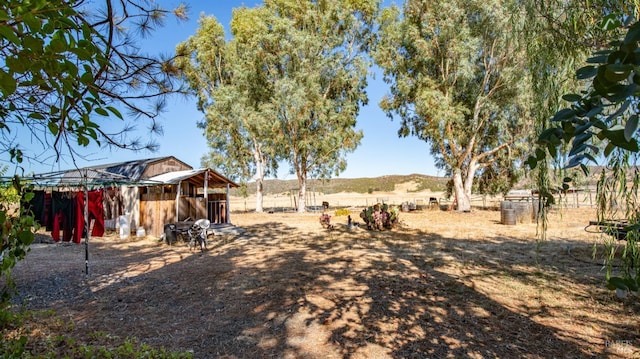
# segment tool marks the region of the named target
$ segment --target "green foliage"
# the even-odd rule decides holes
[[[5,282],[0,294],[0,311],[6,310],[7,303],[15,288],[15,284],[11,276],[11,271],[18,261],[22,260],[25,257],[34,238],[34,231],[37,230],[37,224],[34,220],[34,218],[15,202],[7,202],[0,197],[0,239],[2,240],[0,244],[0,276],[5,277]],[[17,176],[12,183],[14,189],[16,193],[22,193],[22,189],[20,181]],[[32,195],[27,194],[24,199],[28,201]]]
[[[603,32],[595,25],[601,18],[603,13],[618,13],[633,3],[626,1],[618,1],[598,0],[590,2],[591,6],[585,6],[581,1],[549,0],[544,2],[536,1],[527,1],[523,3],[528,14],[523,31],[528,37],[526,51],[532,80],[534,105],[533,111],[536,121],[536,133],[540,134],[550,127],[549,120],[563,104],[562,95],[580,86],[575,74],[576,64],[584,62],[590,52],[605,42]],[[548,222],[547,211],[554,203],[554,192],[561,188],[563,179],[566,175],[565,171],[557,166],[558,157],[550,160],[539,161],[535,168],[531,168],[531,177],[536,179],[535,187],[540,191],[541,203],[545,204],[539,211],[540,238],[545,239]],[[536,145],[529,151],[537,157],[544,158],[545,146]]]
[[[189,359],[194,357],[190,352],[183,352],[169,351],[163,348],[154,348],[144,343],[140,343],[134,338],[127,338],[123,343],[113,347],[109,347],[98,345],[84,345],[71,338],[65,337],[57,337],[53,342],[52,347],[45,352],[35,357],[50,358],[55,358],[63,355],[67,356],[71,354],[73,358],[84,358],[88,359],[95,358],[147,358],[170,359]],[[7,341],[0,339],[0,350],[3,354],[2,358],[13,358],[17,359],[33,356],[26,354],[27,337],[23,336],[14,341]]]
[[[499,159],[492,165],[482,170],[477,180],[477,186],[474,187],[476,193],[492,195],[505,194],[515,186],[515,185],[522,176],[524,171],[519,169],[517,165],[503,158],[504,159]]]
[[[2,185],[0,189],[0,276],[4,277],[3,285],[0,289],[0,331],[19,321],[19,316],[14,315],[9,308],[9,300],[15,292],[15,282],[11,275],[12,270],[18,261],[24,259],[34,238],[34,231],[38,229],[33,217],[20,206],[18,193],[22,193],[20,179],[16,176],[10,186]],[[15,340],[0,340],[0,352],[7,353],[5,357],[14,358],[21,358],[25,348],[26,342],[26,337],[20,337]],[[24,200],[29,200],[31,196],[27,195]]]
[[[492,166],[498,161],[516,164],[521,160],[528,145],[527,139],[532,135],[530,76],[525,65],[524,44],[530,39],[519,31],[525,16],[511,8],[517,2],[458,0],[412,0],[405,2],[402,13],[394,7],[384,10],[381,17],[380,34],[374,53],[375,62],[383,69],[385,81],[391,84],[390,93],[383,98],[380,105],[389,116],[398,116],[401,122],[398,134],[402,137],[412,135],[424,140],[429,146],[439,165],[452,177],[460,211],[469,209],[469,199],[476,172]]]
[[[598,220],[629,220],[632,225],[626,228],[627,234],[625,244],[620,257],[622,263],[619,275],[613,275],[613,263],[616,259],[617,243],[607,243],[607,286],[618,291],[619,296],[624,296],[627,291],[636,292],[640,275],[640,251],[638,247],[639,209],[638,192],[640,185],[640,174],[635,166],[640,149],[637,136],[639,110],[637,104],[640,97],[640,59],[637,55],[640,51],[640,23],[614,13],[604,18],[601,24],[603,29],[611,31],[624,27],[625,33],[621,39],[612,41],[607,48],[595,52],[587,61],[587,65],[577,70],[576,77],[589,83],[585,91],[568,94],[562,97],[572,105],[560,110],[554,115],[551,126],[540,133],[538,142],[544,150],[538,151],[527,160],[528,165],[534,169],[539,163],[546,163],[549,157],[553,159],[564,159],[563,152],[567,149],[565,168],[581,167],[585,174],[589,172],[588,163],[596,163],[603,157],[608,165],[603,171],[597,188]],[[562,181],[565,188],[572,182],[572,177],[567,177]]]
[[[11,359],[21,359],[25,357],[25,352],[27,341],[27,337],[23,336],[15,340],[10,340],[0,339],[0,352],[3,353],[2,358]]]
[[[112,349],[99,346],[87,345],[83,345],[75,347],[73,350],[75,357],[82,358],[148,358],[171,359],[189,359],[193,357],[191,353],[185,352],[174,352],[168,351],[164,348],[156,349],[144,343],[140,343],[134,338],[127,338],[123,343]]]
[[[213,18],[203,18],[197,34],[178,47],[179,65],[199,99],[200,107],[207,115],[207,122],[202,124],[212,148],[211,160],[246,178],[254,175],[249,170],[255,170],[259,182],[281,160],[288,163],[299,180],[299,203],[304,203],[307,177],[326,178],[345,170],[344,154],[357,148],[363,133],[355,129],[356,121],[360,106],[368,101],[365,90],[369,64],[365,53],[371,40],[371,31],[379,0],[317,2],[308,0],[272,0],[259,7],[235,9],[231,25],[233,40],[226,42],[220,25]]]
[[[43,147],[43,151],[54,150],[56,161],[65,150],[73,158],[80,153],[78,149],[94,143],[133,149],[154,149],[154,143],[140,144],[140,139],[126,140],[125,131],[108,132],[99,125],[108,117],[124,122],[120,111],[125,110],[152,120],[161,108],[163,98],[179,89],[174,85],[173,78],[175,71],[170,61],[140,54],[136,46],[130,46],[133,34],[127,29],[134,23],[139,25],[140,31],[147,32],[160,23],[168,11],[143,1],[105,2],[102,11],[90,10],[85,1],[47,0],[5,0],[0,3],[0,111],[0,154],[9,155],[9,162],[22,163],[26,157],[42,163],[42,159],[15,143],[21,132],[26,131]],[[7,303],[16,288],[10,270],[27,254],[37,226],[33,218],[18,202],[16,197],[24,195],[24,200],[29,201],[31,195],[24,192],[19,177],[14,177],[11,186],[0,187],[0,275],[4,277],[0,301],[0,316],[6,319]],[[12,344],[3,343],[3,347],[19,357],[24,344],[22,338]],[[185,17],[185,6],[179,6],[173,13],[178,17]],[[153,109],[144,108],[153,98],[160,100]],[[150,132],[158,131],[158,126],[154,122],[149,126]]]
[[[202,165],[222,169],[233,179],[242,183],[254,177],[259,182],[277,170],[277,158],[271,145],[273,121],[263,110],[263,105],[269,101],[270,88],[259,68],[261,59],[253,38],[254,27],[244,26],[245,21],[250,21],[250,15],[259,10],[240,9],[233,12],[232,29],[236,39],[227,41],[221,24],[213,17],[201,17],[197,33],[176,47],[176,63],[193,94],[197,96],[199,109],[205,114],[205,119],[197,125],[203,129],[208,142],[209,152],[201,159]],[[257,210],[262,212],[262,203],[258,201]]]
[[[586,162],[596,163],[599,156],[609,157],[617,150],[636,152],[640,150],[636,136],[638,125],[638,110],[634,103],[638,98],[640,81],[640,59],[636,54],[640,37],[640,21],[628,26],[628,31],[623,41],[612,41],[609,48],[598,51],[587,60],[588,64],[575,72],[578,79],[589,80],[589,89],[580,94],[573,93],[562,96],[565,100],[572,103],[571,107],[565,108],[557,112],[552,119],[553,125],[539,135],[539,143],[544,146],[552,158],[557,158],[564,146],[568,146],[568,161],[565,165],[569,168],[579,166],[587,173]],[[546,153],[541,151],[528,158],[528,164],[534,168],[539,161],[546,158]]]
[[[11,182],[0,182],[0,203],[7,205],[18,205],[20,200],[20,196],[16,189]],[[8,166],[3,167],[5,168],[0,168],[0,177],[4,176],[8,170]]]
[[[149,358],[186,359],[194,357],[190,352],[183,352],[169,351],[164,348],[154,348],[144,343],[140,343],[138,339],[134,337],[121,338],[102,331],[87,333],[88,338],[92,344],[85,344],[74,338],[63,335],[51,335],[41,341],[35,341],[29,344],[28,333],[44,331],[52,319],[51,325],[58,326],[65,330],[71,330],[74,323],[68,322],[57,316],[55,312],[50,310],[40,311],[23,310],[19,312],[3,311],[7,316],[0,319],[7,319],[0,322],[0,358],[58,358],[62,357],[73,358]]]
[[[157,115],[156,111],[143,108],[153,98],[161,99],[175,90],[171,79],[173,69],[169,62],[140,54],[129,42],[133,34],[127,30],[134,20],[140,25],[142,31],[148,31],[161,20],[167,12],[161,8],[126,2],[116,3],[108,2],[111,6],[105,6],[104,11],[88,11],[85,2],[58,0],[7,0],[0,3],[0,89],[0,148],[8,153],[11,161],[21,163],[25,156],[40,161],[14,141],[18,132],[29,131],[43,146],[43,150],[53,149],[57,156],[68,150],[71,155],[77,154],[77,148],[87,146],[91,143],[120,146],[133,149],[154,148],[153,144],[143,145],[136,139],[126,143],[121,132],[109,133],[99,126],[108,116],[123,122],[122,109],[151,119]],[[179,8],[173,13],[183,17],[184,8]]]

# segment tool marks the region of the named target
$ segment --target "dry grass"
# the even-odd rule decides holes
[[[39,352],[57,336],[73,337],[80,343],[113,346],[132,336],[154,347],[193,352],[195,358],[253,358],[264,357],[291,358],[459,358],[640,357],[640,305],[637,297],[619,300],[604,288],[601,261],[590,256],[598,236],[584,232],[585,223],[593,217],[593,209],[576,209],[554,216],[547,242],[536,245],[536,224],[499,225],[500,213],[491,210],[468,213],[424,211],[401,214],[402,225],[390,231],[378,232],[346,228],[346,217],[333,217],[334,230],[321,229],[317,214],[233,214],[232,222],[246,230],[243,235],[218,237],[210,243],[208,253],[190,252],[186,246],[167,246],[152,238],[125,242],[114,237],[95,238],[90,241],[90,277],[84,274],[84,245],[37,244],[15,271],[21,293],[15,300],[32,309],[55,309],[55,316],[40,316],[25,325],[34,354]],[[59,352],[64,353],[66,343],[57,343]]]

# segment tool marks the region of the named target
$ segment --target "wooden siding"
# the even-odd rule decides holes
[[[164,233],[164,225],[166,224],[175,222],[175,195],[170,193],[147,193],[142,195],[141,194],[140,209],[140,224],[144,227],[147,234],[159,237]]]
[[[149,235],[160,237],[164,232],[164,224],[175,223],[176,203],[174,193],[147,193],[141,195],[140,208],[140,221],[141,225]],[[178,221],[195,220],[202,218],[209,218],[207,211],[207,206],[203,197],[187,197],[181,196],[179,200],[179,214]]]
[[[168,157],[147,165],[147,166],[143,173],[142,178],[149,178],[158,175],[170,172],[188,170],[194,169],[192,167],[177,159],[173,157]]]

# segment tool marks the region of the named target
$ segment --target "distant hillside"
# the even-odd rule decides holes
[[[446,178],[416,174],[409,175],[393,175],[370,178],[365,178],[343,179],[338,178],[325,181],[315,180],[310,180],[307,186],[308,190],[328,194],[344,192],[361,193],[369,193],[383,191],[393,191],[398,184],[412,184],[411,189],[407,192],[417,192],[427,190],[435,192],[444,191],[448,179]],[[265,181],[265,195],[287,193],[298,190],[298,180],[289,180],[269,179]],[[247,183],[247,192],[251,194],[256,192],[256,183]],[[241,196],[240,189],[234,189],[230,192],[232,196]]]

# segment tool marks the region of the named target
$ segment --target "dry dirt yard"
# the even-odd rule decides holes
[[[111,236],[89,240],[89,276],[85,275],[85,245],[37,244],[15,270],[19,293],[14,302],[38,313],[24,325],[32,354],[54,349],[60,356],[69,355],[70,345],[118,346],[131,336],[153,347],[192,353],[194,358],[567,358],[597,357],[624,358],[640,357],[640,304],[637,297],[619,299],[604,287],[601,250],[592,258],[594,243],[601,249],[602,237],[584,232],[587,221],[594,218],[594,209],[568,209],[552,215],[547,241],[537,244],[537,224],[501,225],[500,212],[475,210],[469,214],[431,210],[400,213],[401,224],[392,230],[378,232],[346,227],[346,217],[332,215],[333,230],[322,229],[318,213],[232,213],[232,222],[245,230],[244,234],[219,236],[210,241],[207,253],[190,251],[185,244],[170,246],[152,238],[124,240]]]

